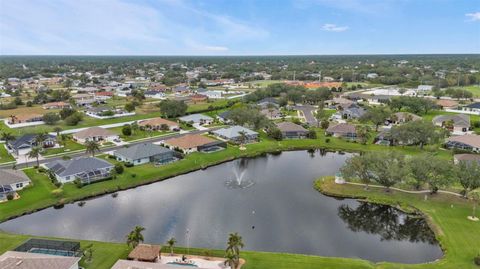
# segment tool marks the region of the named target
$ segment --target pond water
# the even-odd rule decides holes
[[[11,232],[37,235],[108,241],[125,242],[126,235],[137,225],[145,227],[144,236],[147,243],[164,243],[171,237],[175,237],[180,245],[184,246],[223,249],[229,233],[237,232],[242,236],[247,250],[298,253],[326,256],[355,257],[376,261],[390,261],[408,263],[429,262],[441,257],[442,253],[431,231],[423,219],[405,214],[391,207],[358,202],[351,199],[336,199],[322,195],[312,188],[313,181],[321,175],[334,175],[350,155],[319,151],[314,152],[297,151],[236,160],[152,184],[120,192],[117,197],[107,195],[86,201],[84,205],[78,203],[65,205],[62,209],[50,208],[2,223],[0,229]],[[241,178],[241,188],[234,183]]]

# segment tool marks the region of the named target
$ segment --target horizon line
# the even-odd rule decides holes
[[[266,57],[285,56],[289,57],[302,56],[395,56],[397,55],[402,56],[441,55],[480,55],[480,52],[466,52],[464,53],[379,53],[369,54],[365,53],[355,54],[234,54],[230,55],[226,54],[222,55],[214,55],[216,54],[208,55],[182,54],[123,54],[0,54],[0,57],[53,57],[120,57],[260,57]]]

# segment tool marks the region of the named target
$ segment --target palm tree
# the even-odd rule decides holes
[[[317,126],[319,129],[321,121],[324,119],[325,115],[324,106],[322,102],[319,106],[319,107],[315,113],[314,114],[315,118],[317,122]]]
[[[56,132],[56,136],[59,137],[60,135],[61,130],[62,132],[62,128],[57,126],[58,127],[54,127],[54,131]]]
[[[240,131],[239,134],[240,135],[239,139],[240,145],[246,144],[245,143],[247,140],[247,133],[244,131]]]
[[[226,252],[227,256],[233,255],[234,257],[234,261],[233,265],[234,265],[233,269],[237,268],[239,264],[240,254],[240,249],[244,247],[244,242],[243,244],[242,237],[237,233],[231,233],[229,236],[227,243],[227,247]]]
[[[173,237],[171,238],[167,241],[167,243],[170,249],[170,255],[173,256],[173,252],[174,246],[176,243],[177,242],[175,238]]]
[[[28,154],[28,158],[36,158],[37,164],[37,168],[39,165],[39,159],[41,148],[37,146],[35,148],[34,146]]]
[[[89,154],[89,153],[93,155],[91,156],[94,157],[96,152],[99,151],[100,151],[100,146],[98,142],[91,140],[92,141],[87,141],[85,145],[86,147],[86,153]]]
[[[40,147],[43,147],[44,142],[45,142],[48,137],[48,134],[46,133],[41,133],[36,136],[35,141],[36,145]]]
[[[139,126],[137,122],[135,121],[136,122],[131,123],[130,128],[131,126],[132,133],[135,134],[137,130],[138,131],[139,130]]]
[[[361,143],[365,145],[370,137],[371,137],[369,127],[365,125],[361,125],[356,127],[357,136],[359,139]]]
[[[140,226],[135,226],[135,227],[127,236],[127,245],[133,248],[135,248],[139,243],[144,241],[144,238],[141,232],[145,230],[145,228]]]
[[[224,265],[227,266],[228,266],[232,269],[235,269],[236,267],[236,262],[237,256],[231,251],[227,251],[225,256],[226,260],[224,261]]]
[[[1,138],[1,139],[5,141],[5,144],[7,144],[9,140],[10,141],[14,139],[16,138],[9,132],[4,131],[3,133],[2,131]]]

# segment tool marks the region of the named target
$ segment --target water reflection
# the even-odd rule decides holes
[[[355,232],[365,232],[369,234],[375,234],[380,236],[381,240],[407,240],[410,242],[425,242],[431,244],[436,244],[436,240],[434,234],[428,226],[427,222],[422,217],[407,215],[393,207],[382,205],[362,202],[355,208],[349,205],[341,205],[338,210],[339,217],[347,224],[349,229]]]

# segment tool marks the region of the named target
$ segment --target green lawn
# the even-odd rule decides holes
[[[153,137],[163,136],[174,133],[175,132],[169,131],[150,131],[152,132],[142,130],[138,130],[130,136],[123,135],[122,130],[123,127],[117,127],[108,129],[120,135],[120,138],[124,141],[131,141],[148,138]]]
[[[379,264],[377,268],[466,268],[476,268],[473,263],[473,257],[480,253],[480,222],[473,222],[467,219],[467,215],[471,215],[473,203],[464,199],[444,194],[438,194],[431,196],[425,201],[424,194],[410,194],[393,191],[387,193],[382,189],[377,189],[371,188],[367,190],[360,186],[346,185],[339,185],[334,183],[332,177],[328,177],[323,180],[316,180],[315,187],[319,190],[329,195],[360,198],[375,202],[397,205],[405,208],[412,207],[419,210],[425,214],[438,239],[445,251],[445,257],[438,262],[426,264],[408,265],[401,264],[383,263]]]
[[[471,92],[472,92],[473,96],[478,98],[479,96],[480,98],[480,86],[476,85],[471,85],[473,86],[468,86],[462,87],[462,88]]]
[[[70,139],[68,139],[64,147],[57,148],[53,148],[47,149],[42,153],[42,156],[49,156],[57,154],[61,154],[68,153],[73,151],[84,150],[85,148],[85,146],[74,141]]]
[[[5,147],[5,144],[1,143],[0,144],[0,163],[4,163],[14,161],[15,159],[10,155]]]

